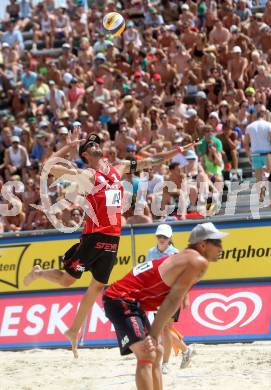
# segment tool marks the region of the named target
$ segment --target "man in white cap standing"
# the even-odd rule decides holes
[[[259,107],[257,114],[257,119],[248,125],[246,129],[244,141],[244,147],[248,156],[251,161],[253,170],[255,170],[256,183],[256,188],[259,195],[259,201],[263,202],[265,197],[266,187],[267,183],[264,182],[265,174],[268,170],[270,174],[271,148],[271,123],[267,119],[267,112],[266,107],[263,105]]]
[[[20,144],[20,138],[17,136],[11,136],[11,146],[5,149],[4,161],[4,165],[5,173],[6,180],[11,180],[11,175],[20,175],[21,179],[24,176],[26,167],[27,167],[29,161],[29,157],[26,148]]]
[[[190,135],[191,135],[192,139],[195,140],[200,137],[201,137],[202,133],[202,130],[204,126],[204,122],[200,119],[196,110],[192,108],[189,108],[184,115],[186,119],[184,126],[184,132]]]
[[[151,261],[138,265],[122,279],[112,284],[103,294],[104,307],[106,315],[114,325],[118,339],[121,355],[134,353],[137,359],[136,378],[137,390],[162,390],[161,360],[164,348],[159,344],[160,334],[165,325],[183,302],[187,293],[193,285],[199,281],[207,270],[209,262],[216,262],[222,249],[221,239],[229,234],[220,231],[211,223],[204,223],[196,226],[190,234],[188,247],[181,252],[159,260]],[[144,311],[158,310],[151,326]]]
[[[242,51],[240,47],[238,46],[234,46],[232,50],[232,55],[233,53],[231,60],[229,60],[228,65],[228,79],[234,81],[235,87],[241,89],[243,89],[245,85],[244,82],[244,77],[245,69],[246,71],[248,65],[248,61],[246,57],[242,57]]]

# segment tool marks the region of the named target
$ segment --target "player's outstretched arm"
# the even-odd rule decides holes
[[[161,152],[149,157],[150,158],[153,160],[151,166],[160,164],[161,163],[160,161],[162,158],[162,163],[163,161],[167,161],[171,159],[176,155],[178,154],[182,154],[188,150],[198,144],[198,140],[197,140],[184,146],[178,146],[171,150],[163,152]],[[159,162],[156,161],[160,160],[159,161]],[[145,160],[140,160],[143,161]]]
[[[198,144],[198,139],[192,143],[190,143],[182,147],[179,146],[171,150],[159,153],[156,154],[141,160],[124,160],[117,165],[116,168],[121,175],[125,173],[132,173],[141,171],[145,169],[148,169],[156,165],[159,165],[171,159],[176,155],[180,153],[183,153],[192,147]]]

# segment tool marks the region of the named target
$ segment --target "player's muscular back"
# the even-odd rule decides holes
[[[200,278],[200,274],[206,270],[208,266],[208,261],[201,255],[196,251],[192,249],[186,249],[181,252],[170,256],[167,260],[162,263],[159,268],[160,274],[163,280],[167,285],[172,286],[175,282],[182,274],[187,273],[191,274],[191,280]]]

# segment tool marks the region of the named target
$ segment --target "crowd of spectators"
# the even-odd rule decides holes
[[[271,106],[271,1],[259,1],[255,4],[263,6],[263,13],[253,13],[254,3],[248,0],[195,0],[181,1],[159,0],[88,0],[88,7],[79,0],[66,0],[67,5],[56,8],[54,0],[44,0],[33,7],[30,0],[11,0],[6,9],[6,19],[1,21],[0,43],[0,185],[11,180],[21,182],[16,188],[16,196],[23,201],[23,207],[17,216],[1,217],[0,231],[14,231],[52,228],[51,223],[43,212],[30,206],[40,204],[40,174],[42,166],[52,153],[64,144],[70,130],[77,126],[81,127],[82,139],[90,132],[98,133],[102,140],[104,156],[114,163],[121,159],[140,158],[200,139],[201,143],[185,155],[179,154],[171,162],[137,175],[128,173],[123,179],[132,184],[134,200],[141,184],[147,180],[147,197],[139,199],[141,213],[134,213],[136,206],[134,201],[130,209],[124,213],[123,223],[149,222],[165,218],[153,212],[152,204],[171,205],[171,219],[183,219],[206,214],[195,206],[200,203],[212,213],[206,200],[222,193],[224,179],[239,180],[238,151],[242,148],[246,127],[257,118],[257,113],[264,111],[268,120]],[[105,36],[100,28],[104,13],[118,10],[126,19],[126,29],[120,37]],[[67,226],[76,226],[82,215],[82,209],[75,203],[64,210],[59,210],[59,216]],[[64,196],[67,183],[59,181],[48,189],[52,205]],[[173,190],[162,186],[164,181],[172,181],[176,186]],[[72,158],[79,168],[84,166],[77,155]],[[49,185],[56,181],[49,175]],[[29,36],[32,42],[29,49]]]

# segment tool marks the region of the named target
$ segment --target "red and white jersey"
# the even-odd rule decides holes
[[[137,266],[128,274],[120,280],[114,283],[105,291],[104,295],[114,299],[119,298],[139,302],[143,310],[150,311],[157,310],[170,290],[170,287],[164,283],[160,275],[159,268],[160,264],[168,258],[168,255],[158,260],[146,262]]]
[[[95,178],[94,189],[86,197],[90,207],[90,212],[91,216],[87,215],[84,225],[83,234],[100,233],[115,236],[119,236],[121,231],[121,210],[123,195],[123,188],[120,180],[120,176],[116,169],[113,166],[109,165],[109,170],[108,175],[98,171],[95,172]]]

